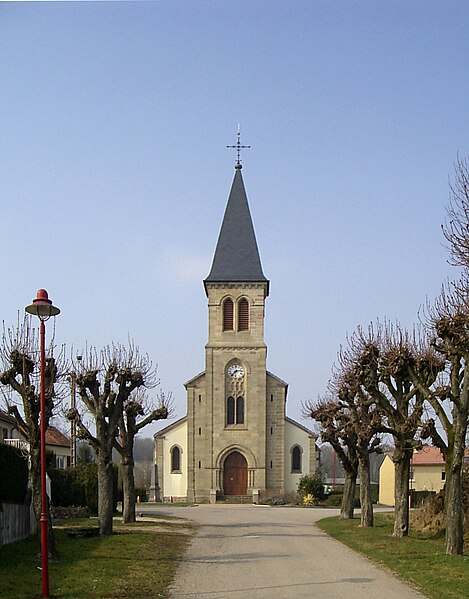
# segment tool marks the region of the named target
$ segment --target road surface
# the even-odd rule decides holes
[[[222,504],[187,507],[145,507],[145,511],[185,518],[197,522],[200,527],[178,569],[170,594],[172,599],[298,599],[302,598],[341,599],[366,599],[374,597],[389,599],[422,599],[423,595],[412,589],[387,572],[326,535],[313,524],[328,515],[335,515],[337,511],[311,508],[220,505]]]

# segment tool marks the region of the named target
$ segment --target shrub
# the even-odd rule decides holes
[[[319,500],[323,500],[325,497],[324,486],[322,480],[321,474],[317,471],[313,476],[306,475],[300,478],[297,489],[300,495],[305,496],[310,494]]]
[[[308,494],[304,496],[302,504],[306,507],[310,507],[315,506],[319,504],[319,500],[312,494]]]
[[[0,500],[20,503],[24,502],[27,490],[28,476],[28,471],[27,460],[21,454],[19,450],[4,444],[0,444]]]

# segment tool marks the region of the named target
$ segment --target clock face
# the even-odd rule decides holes
[[[235,378],[239,378],[243,377],[244,373],[244,370],[242,366],[238,364],[231,364],[233,365],[229,366],[228,371],[227,370],[229,376]]]

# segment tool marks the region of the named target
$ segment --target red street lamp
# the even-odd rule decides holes
[[[45,357],[45,322],[52,316],[57,316],[60,312],[59,308],[53,306],[46,290],[42,289],[37,291],[37,296],[33,303],[24,309],[28,313],[37,316],[40,320],[40,428],[41,494],[41,515],[40,519],[41,529],[41,547],[42,569],[42,597],[49,597],[48,547],[48,516],[46,486],[46,461],[45,438],[46,433],[45,420]]]

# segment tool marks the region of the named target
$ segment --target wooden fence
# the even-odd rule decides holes
[[[31,507],[28,505],[5,502],[0,502],[0,546],[23,539],[36,532],[36,521],[31,512]]]

